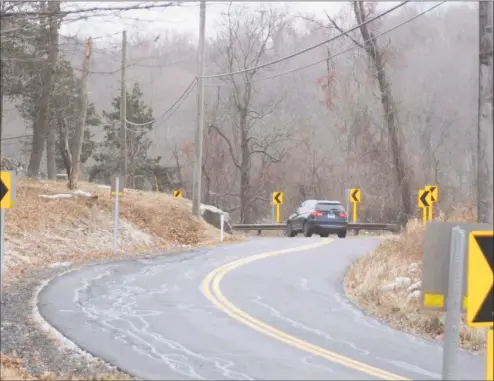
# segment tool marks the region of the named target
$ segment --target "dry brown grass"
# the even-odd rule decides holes
[[[7,275],[34,267],[43,267],[56,262],[89,260],[111,256],[113,241],[113,204],[109,189],[88,183],[81,183],[81,190],[97,195],[97,199],[89,199],[85,197],[50,199],[41,198],[40,195],[69,194],[65,184],[49,181],[20,180],[17,185],[17,200],[15,206],[8,210],[6,216],[6,265]],[[168,194],[130,190],[121,198],[120,209],[119,248],[125,252],[142,252],[151,250],[219,243],[219,230],[190,215],[190,200],[174,198]],[[239,238],[226,235],[226,241],[238,240]]]
[[[387,239],[380,245],[376,251],[353,263],[345,279],[345,290],[350,299],[371,314],[383,320],[394,327],[415,334],[441,340],[443,335],[444,313],[426,313],[420,309],[419,300],[408,298],[409,294],[406,289],[384,292],[382,287],[391,283],[398,277],[410,277],[414,283],[420,280],[421,274],[422,246],[425,228],[421,222],[415,220],[409,222],[407,230],[401,235]],[[465,325],[463,319],[460,334],[460,343],[463,348],[475,351],[485,349],[485,330],[471,328]],[[438,219],[443,220],[466,221],[475,221],[476,219],[473,208],[454,211],[448,215],[441,214]],[[413,269],[412,263],[418,263],[417,271]]]

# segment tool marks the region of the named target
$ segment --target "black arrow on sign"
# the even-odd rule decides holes
[[[494,285],[492,285],[477,314],[473,320],[473,322],[477,323],[492,322],[494,319]],[[475,237],[476,240],[492,271],[494,272],[494,237]]]
[[[281,196],[281,192],[278,192],[275,196],[274,198],[278,204],[281,204],[281,200],[278,198]]]
[[[360,190],[354,190],[353,194],[352,192],[352,197],[355,202],[359,202],[358,201],[357,197],[356,197],[359,191]]]
[[[434,190],[435,192],[436,187],[430,187],[431,197],[431,201],[434,202],[436,201],[433,195],[434,195]]]
[[[429,207],[430,206],[426,199],[428,194],[429,194],[429,191],[427,190],[425,191],[424,191],[421,197],[420,198],[420,199],[422,203],[425,207]]]
[[[3,199],[8,192],[9,190],[6,185],[5,185],[1,179],[0,180],[0,202]]]

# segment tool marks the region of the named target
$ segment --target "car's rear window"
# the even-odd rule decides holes
[[[336,211],[340,212],[345,210],[344,209],[341,204],[327,203],[317,203],[315,208],[317,211],[326,212],[332,211]]]

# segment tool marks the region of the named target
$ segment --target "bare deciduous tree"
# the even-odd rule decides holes
[[[38,107],[38,114],[33,126],[33,134],[31,155],[28,166],[28,177],[37,177],[39,172],[43,152],[49,125],[49,107],[51,94],[53,87],[55,71],[59,53],[60,1],[49,1],[47,6],[48,20],[48,35],[47,50],[48,52],[45,67],[45,73],[43,79],[43,89],[41,97]]]
[[[381,101],[384,112],[388,135],[390,152],[395,173],[395,182],[398,187],[401,200],[402,209],[401,222],[406,223],[413,214],[409,181],[406,170],[405,156],[403,153],[403,147],[399,140],[400,134],[397,118],[395,104],[393,99],[391,86],[386,71],[385,62],[384,57],[378,45],[374,35],[369,29],[367,24],[362,25],[367,19],[366,12],[362,1],[352,3],[357,21],[360,25],[360,30],[364,43],[365,49],[375,67],[375,71],[380,91]]]
[[[69,189],[77,189],[78,185],[81,161],[81,157],[84,133],[86,124],[87,108],[87,83],[89,72],[89,65],[91,56],[92,44],[91,38],[89,38],[86,43],[83,64],[83,69],[78,100],[78,114],[74,134],[69,146],[67,139],[68,139],[68,133],[65,125],[63,137],[64,137],[64,164],[65,163],[68,176],[68,185]],[[70,152],[65,152],[69,148],[70,146]]]
[[[262,105],[255,101],[257,89],[253,81],[258,75],[259,69],[252,69],[237,75],[228,76],[224,83],[231,85],[231,91],[229,95],[230,110],[232,114],[232,131],[228,134],[223,127],[215,125],[209,127],[225,140],[231,160],[240,173],[239,191],[240,195],[240,222],[250,222],[253,212],[252,207],[258,196],[252,186],[252,172],[254,165],[265,165],[267,161],[273,163],[281,161],[281,153],[277,148],[279,143],[287,139],[286,132],[266,133],[256,131],[256,126],[259,131],[264,118],[275,111],[283,99],[282,95],[270,105]],[[227,24],[223,32],[219,35],[216,46],[220,51],[222,62],[219,66],[225,71],[233,72],[258,66],[264,60],[270,57],[270,46],[273,36],[283,25],[283,15],[271,9],[259,9],[252,11],[241,9],[232,10],[231,6],[227,15]]]

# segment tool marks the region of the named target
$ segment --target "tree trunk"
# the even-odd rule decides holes
[[[63,159],[67,174],[69,182],[68,181],[68,186],[70,189],[74,189],[71,182],[73,178],[71,175],[73,166],[72,163],[72,156],[70,150],[68,138],[68,126],[67,121],[62,117],[58,117],[59,139],[59,148]]]
[[[27,173],[28,177],[35,178],[38,176],[44,148],[49,121],[49,112],[50,100],[53,87],[56,65],[58,60],[59,50],[59,32],[58,34],[59,25],[60,1],[50,1],[48,4],[49,20],[49,35],[48,58],[46,63],[45,74],[43,80],[43,87],[41,97],[37,107],[37,117],[33,124],[33,134],[31,154]]]
[[[477,148],[477,218],[479,223],[486,223],[493,224],[493,123],[493,43],[493,3],[489,1],[482,1],[478,3],[479,9],[479,98]]]
[[[91,37],[86,42],[84,61],[83,62],[83,71],[81,80],[81,84],[79,100],[79,113],[73,138],[71,143],[72,167],[69,174],[69,189],[75,189],[78,187],[78,183],[80,171],[82,146],[87,112],[87,83],[89,71],[89,64],[91,55],[92,43]]]
[[[247,122],[247,116],[244,110],[242,110],[240,118],[241,148],[241,158],[240,169],[241,173],[240,180],[240,223],[250,223],[249,203],[250,191],[250,178],[249,174],[250,162],[250,153],[248,145]]]
[[[49,130],[47,134],[46,147],[47,171],[47,175],[48,179],[55,180],[56,178],[56,174],[57,170],[56,165],[56,140],[55,131],[52,125],[49,125]]]
[[[384,110],[388,133],[388,138],[395,174],[395,178],[399,189],[401,205],[401,212],[398,220],[404,225],[413,216],[409,180],[407,176],[405,162],[398,138],[399,134],[396,118],[391,91],[391,87],[387,79],[384,60],[372,33],[368,29],[367,25],[360,25],[360,30],[365,43],[365,48],[375,67],[381,95],[381,102]],[[365,20],[363,1],[353,3],[354,10],[358,23],[362,24]]]

